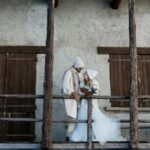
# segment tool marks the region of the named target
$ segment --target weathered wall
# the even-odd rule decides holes
[[[62,76],[65,69],[71,66],[76,56],[80,56],[84,61],[87,67],[98,69],[99,74],[97,78],[100,83],[101,89],[101,94],[110,95],[109,66],[107,54],[102,56],[96,54],[96,50],[97,46],[113,46],[117,47],[122,46],[128,46],[128,16],[127,1],[122,1],[120,8],[117,10],[112,10],[108,4],[108,0],[60,0],[59,7],[55,11],[55,33],[54,48],[55,52],[54,71],[54,94],[61,94]],[[20,0],[8,0],[10,1],[0,0],[0,45],[45,45],[46,33],[46,0],[32,0],[28,1]],[[150,34],[150,23],[149,25],[150,17],[149,0],[137,0],[137,45],[141,47],[149,47]],[[36,86],[37,95],[43,93],[43,86],[44,56],[40,55],[38,56],[37,71],[37,88]],[[55,102],[54,103],[53,107],[54,117],[58,119],[67,117],[65,115],[63,101]],[[55,124],[53,136],[55,140],[64,140],[65,129],[64,125],[59,125]],[[38,118],[42,118],[42,103],[37,99],[37,107],[36,114]],[[37,141],[40,140],[41,134],[40,125],[37,123],[36,128]],[[127,118],[128,114],[119,113],[115,114],[118,118],[122,117]],[[100,108],[110,104],[102,101],[100,103]],[[150,116],[150,113],[140,114],[141,118]]]

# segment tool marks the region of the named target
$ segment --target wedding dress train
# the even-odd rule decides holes
[[[122,141],[127,140],[121,136],[121,132],[120,125],[119,121],[118,121],[115,119],[110,118],[103,113],[101,111],[96,104],[95,106],[93,102],[92,103],[92,117],[93,121],[92,125],[93,137],[92,136],[93,141],[99,141],[101,145],[102,144],[106,143],[108,141]],[[73,141],[87,141],[87,124],[85,123],[77,123],[75,128],[71,135],[70,136],[70,140]],[[82,99],[80,108],[78,112],[78,120],[87,120],[87,115],[88,103],[87,99]]]

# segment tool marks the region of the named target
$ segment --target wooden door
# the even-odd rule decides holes
[[[35,90],[36,72],[36,55],[34,54],[23,54],[11,53],[7,53],[5,57],[6,59],[4,63],[5,63],[5,75],[3,78],[4,82],[5,80],[3,93],[8,94],[35,94]],[[22,117],[31,118],[29,117],[34,118],[35,116],[35,100],[33,99],[3,99],[3,117],[11,117],[24,118]],[[3,141],[34,141],[34,123],[28,122],[5,122],[3,126]]]

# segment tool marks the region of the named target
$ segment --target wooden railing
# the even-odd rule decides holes
[[[120,101],[120,99],[125,101],[129,101],[130,96],[107,96],[102,95],[100,96],[82,97],[81,98],[81,99],[84,98],[88,99],[88,119],[86,120],[52,120],[52,123],[87,123],[87,149],[91,149],[93,148],[92,135],[92,121],[93,123],[92,116],[92,101],[93,99],[102,100],[114,99]],[[14,94],[0,94],[0,98],[8,98],[6,99],[13,98],[17,98],[15,99],[21,100],[25,98],[38,98],[42,99],[45,97],[42,95],[35,95],[25,94],[21,95],[17,94],[13,95]],[[43,119],[29,118],[2,118],[1,116],[0,121],[18,122],[43,122]],[[62,95],[54,95],[52,96],[53,100],[71,99],[73,99],[73,97],[72,96]],[[119,121],[121,122],[119,123],[130,123],[130,120],[128,120],[123,119]],[[150,123],[150,120],[139,120],[139,123]],[[139,96],[139,100],[142,100],[146,98],[149,98],[149,95],[145,96]],[[144,126],[140,125],[139,128],[150,128],[150,126]],[[122,127],[122,129],[125,129],[130,127]]]

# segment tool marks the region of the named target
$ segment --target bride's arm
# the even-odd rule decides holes
[[[94,80],[93,81],[91,90],[93,95],[100,95],[100,87],[98,81]]]

